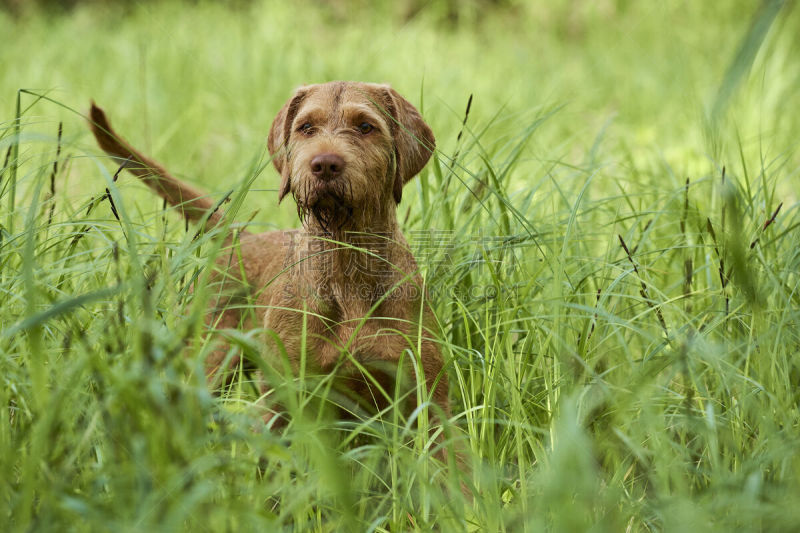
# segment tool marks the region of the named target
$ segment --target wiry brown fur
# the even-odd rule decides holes
[[[416,109],[389,86],[365,83],[333,82],[301,87],[279,112],[269,134],[268,147],[280,176],[279,201],[291,192],[303,223],[302,230],[241,234],[236,252],[219,260],[232,284],[252,291],[257,318],[265,328],[274,332],[281,343],[266,339],[267,355],[274,358],[284,349],[292,366],[297,369],[302,350],[301,333],[305,319],[308,372],[328,373],[338,369],[339,382],[369,404],[381,404],[379,391],[356,368],[363,364],[391,396],[398,360],[407,348],[418,354],[433,401],[448,415],[448,386],[439,349],[430,332],[434,319],[426,304],[417,265],[398,226],[395,210],[404,186],[428,161],[436,140]],[[126,161],[126,167],[193,221],[207,217],[206,227],[216,226],[222,218],[221,212],[209,213],[214,204],[202,194],[169,175],[164,169],[138,152],[114,133],[102,110],[93,104],[91,112],[91,128],[104,151]],[[249,327],[237,309],[223,306],[214,308],[207,319],[219,328]],[[206,360],[210,379],[217,377],[228,350],[223,345]],[[314,173],[313,163],[323,156],[343,164],[329,175]],[[362,132],[364,122],[373,128]]]

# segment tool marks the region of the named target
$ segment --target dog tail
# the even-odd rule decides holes
[[[104,151],[118,160],[125,168],[138,177],[143,179],[148,186],[173,206],[178,208],[183,216],[190,221],[198,221],[206,218],[205,229],[211,229],[222,220],[222,213],[215,209],[215,204],[204,194],[170,175],[162,166],[138,152],[113,130],[103,110],[92,101],[89,120],[90,127],[99,145]]]

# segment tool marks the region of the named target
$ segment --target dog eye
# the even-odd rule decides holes
[[[302,124],[298,130],[299,131],[305,134],[311,134],[312,124],[308,122],[306,122]]]
[[[358,127],[358,129],[360,133],[365,135],[371,132],[374,128],[372,125],[366,122],[362,122]]]

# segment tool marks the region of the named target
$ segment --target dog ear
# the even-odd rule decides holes
[[[290,190],[290,169],[288,163],[288,142],[293,121],[301,104],[307,93],[306,88],[302,87],[297,90],[292,98],[281,108],[273,122],[268,137],[268,148],[273,164],[281,177],[281,181],[279,189],[278,204]]]
[[[428,161],[435,147],[435,138],[432,131],[415,107],[392,88],[388,86],[383,86],[386,93],[387,112],[390,116],[393,123],[391,127],[395,145],[396,171],[393,192],[395,201],[399,203],[402,197],[403,186],[412,178],[419,173]]]

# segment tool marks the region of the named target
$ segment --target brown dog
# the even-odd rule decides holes
[[[366,404],[382,408],[394,394],[399,378],[424,373],[425,389],[444,415],[449,415],[447,381],[440,352],[429,330],[434,323],[415,260],[397,224],[396,205],[400,202],[404,185],[424,167],[434,149],[435,137],[416,109],[389,86],[365,83],[335,82],[301,87],[276,115],[267,144],[275,167],[281,176],[278,201],[292,193],[303,225],[302,230],[242,234],[218,262],[221,271],[215,275],[229,296],[210,312],[207,321],[218,329],[261,326],[277,335],[266,335],[266,360],[279,369],[283,352],[294,370],[302,366],[310,373],[335,373],[338,384]],[[160,166],[135,150],[113,131],[101,108],[91,105],[91,128],[101,148],[115,157],[190,220],[204,221],[207,228],[218,225],[224,217],[207,197],[171,176]],[[207,359],[207,373],[213,379],[232,361],[224,344]],[[254,324],[235,306],[236,292],[243,287],[249,290],[259,324]],[[406,363],[399,377],[397,367],[402,356]],[[410,402],[417,403],[412,390]]]

